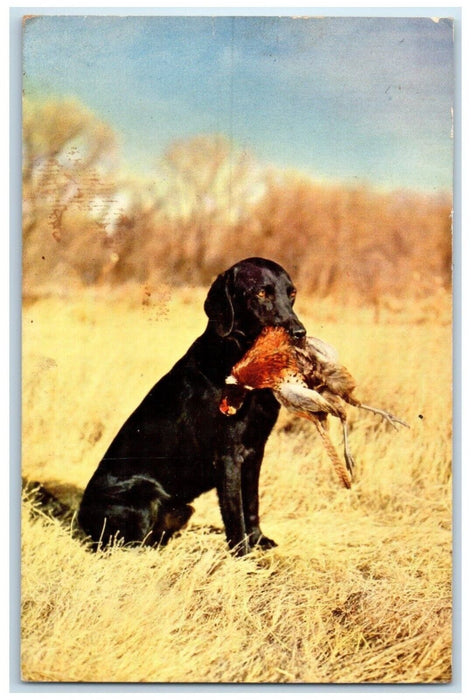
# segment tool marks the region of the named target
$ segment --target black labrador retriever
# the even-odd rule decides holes
[[[217,278],[209,289],[204,308],[209,320],[204,332],[175,365],[152,389],[124,424],[112,442],[85,490],[78,514],[79,524],[92,539],[95,548],[109,544],[115,538],[129,544],[143,542],[150,545],[167,542],[170,536],[184,526],[193,512],[191,501],[204,492],[216,487],[229,548],[237,554],[246,554],[256,545],[266,549],[277,545],[262,533],[259,523],[259,475],[265,444],[278,416],[279,405],[270,390],[257,390],[248,394],[241,409],[233,416],[225,416],[218,409],[227,376],[233,365],[242,357],[265,326],[284,326],[295,340],[301,341],[307,332],[293,311],[296,290],[287,272],[274,262],[260,258],[250,258],[237,263]]]

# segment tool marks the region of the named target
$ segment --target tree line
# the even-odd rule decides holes
[[[157,162],[154,172],[144,177],[129,173],[120,160],[117,139],[112,129],[79,101],[60,99],[40,101],[25,99],[23,110],[23,281],[25,295],[87,286],[159,283],[178,285],[208,285],[216,274],[244,256],[255,255],[272,258],[288,268],[306,293],[376,304],[381,297],[422,297],[451,286],[451,196],[445,193],[427,194],[405,191],[381,192],[368,185],[327,184],[293,171],[281,171],[258,164],[252,155],[234,146],[224,135],[201,135],[171,143]]]

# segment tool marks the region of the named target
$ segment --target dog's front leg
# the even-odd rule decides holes
[[[218,484],[217,488],[221,513],[225,528],[227,542],[232,552],[237,556],[243,556],[249,553],[250,548],[246,531],[242,498],[241,475],[241,459],[236,456],[227,456],[222,458],[220,466]]]
[[[269,549],[277,546],[275,541],[265,536],[260,529],[259,512],[259,479],[260,471],[263,455],[263,450],[257,451],[248,449],[242,470],[242,498],[244,514],[245,527],[250,548],[257,546],[263,549]]]

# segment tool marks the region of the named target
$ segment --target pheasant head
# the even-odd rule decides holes
[[[299,368],[288,331],[280,327],[268,327],[263,330],[249,350],[239,362],[234,365],[230,374],[226,379],[226,387],[218,409],[227,416],[234,415],[240,408],[248,392],[253,389],[277,389],[290,374],[299,374]]]

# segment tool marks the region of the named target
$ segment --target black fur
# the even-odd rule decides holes
[[[295,293],[293,284],[287,273],[277,263],[259,258],[249,258],[238,263],[217,277],[209,290],[204,307],[209,320],[206,329],[177,363],[152,389],[119,430],[86,488],[78,515],[80,525],[95,543],[107,544],[114,536],[128,543],[145,542],[149,544],[164,542],[187,522],[193,511],[189,503],[204,492],[216,487],[229,547],[239,554],[246,554],[255,544],[265,548],[275,546],[275,542],[262,534],[259,524],[259,474],[266,441],[278,416],[279,405],[270,390],[250,391],[239,413],[230,417],[223,415],[218,408],[227,375],[253,342],[264,326],[284,326],[297,339],[304,338],[305,330],[292,309]]]

